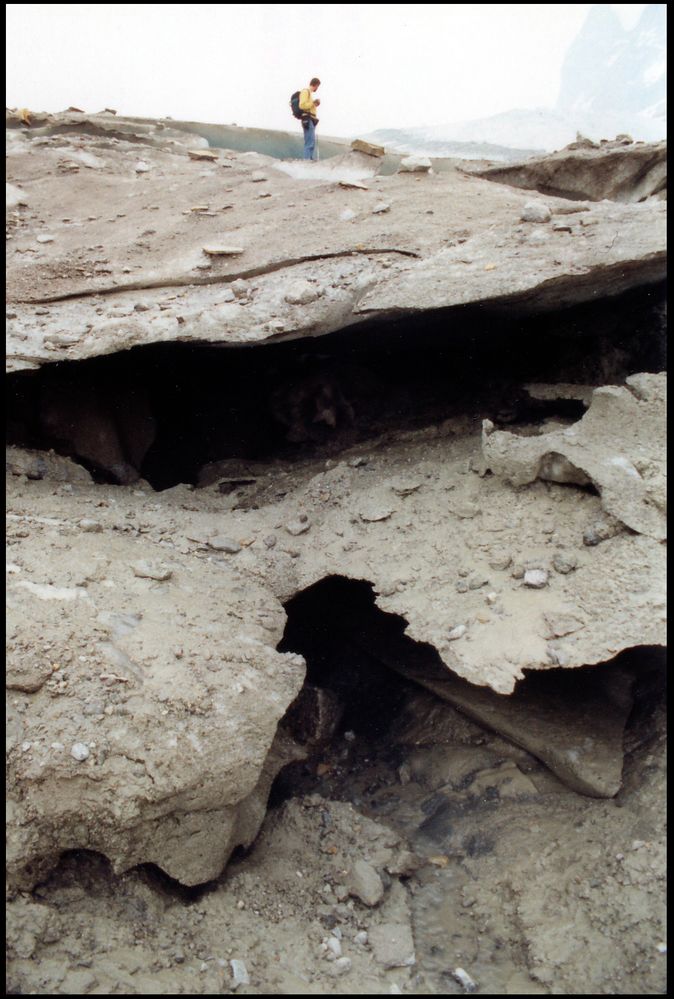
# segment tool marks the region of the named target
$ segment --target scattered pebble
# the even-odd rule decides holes
[[[401,160],[397,173],[409,172],[416,173],[429,173],[432,166],[431,161],[428,157],[422,156],[409,156]]]
[[[214,550],[231,554],[235,554],[241,551],[242,547],[238,542],[226,537],[219,536],[217,537],[208,539],[207,545]]]
[[[388,519],[394,512],[393,508],[386,506],[373,506],[360,510],[360,518],[365,522],[378,522]]]
[[[351,210],[347,208],[343,210],[340,214],[339,219],[342,221],[351,221],[356,218],[356,213]]]
[[[136,163],[135,168],[135,173],[142,173],[149,172],[151,169],[150,165],[146,162],[141,160]]]
[[[575,556],[563,552],[559,552],[553,557],[552,564],[555,571],[561,574],[568,574],[577,568],[577,560]]]
[[[340,957],[335,960],[333,966],[333,974],[340,975],[346,974],[351,970],[352,964],[351,959],[347,957]]]
[[[526,203],[520,216],[521,221],[540,223],[546,223],[550,221],[551,217],[551,213],[549,207],[545,202],[538,200],[533,200]]]
[[[471,993],[476,991],[477,987],[476,983],[464,969],[457,967],[454,971],[454,976],[463,987],[465,991]]]
[[[290,535],[297,536],[306,533],[310,528],[310,524],[308,520],[297,519],[299,520],[290,522],[285,525],[285,529]]]
[[[245,963],[242,961],[237,959],[233,959],[229,961],[231,969],[232,977],[232,988],[235,990],[242,985],[250,985],[250,980]]]
[[[373,208],[372,213],[375,214],[381,214],[390,211],[390,204],[386,203],[380,203]]]
[[[332,936],[326,940],[326,945],[329,951],[333,954],[336,959],[342,956],[342,950],[340,941],[336,937]]]
[[[459,639],[463,637],[466,633],[467,629],[466,625],[462,624],[452,628],[449,632],[447,637],[450,641],[454,641]]]
[[[615,524],[604,521],[597,521],[585,530],[583,534],[583,544],[589,547],[595,546],[615,536],[619,532],[619,527]]]
[[[76,761],[81,762],[86,760],[90,754],[89,748],[86,744],[78,742],[71,747],[71,755]]]
[[[102,531],[102,527],[100,523],[94,520],[85,518],[80,521],[78,526],[84,533],[98,533]]]
[[[546,586],[548,582],[548,573],[546,570],[538,569],[530,569],[525,571],[524,576],[524,585],[525,585],[531,588],[542,588]]]
[[[202,247],[203,252],[211,256],[228,256],[239,255],[244,252],[244,248],[232,246],[211,244],[207,246]]]
[[[172,575],[172,570],[166,566],[160,563],[152,563],[142,560],[131,566],[135,576],[142,578],[147,578],[159,581],[164,581],[170,579]]]
[[[363,860],[357,860],[348,875],[348,882],[349,894],[358,898],[369,907],[375,907],[382,901],[384,894],[384,885],[379,875],[372,865]]]

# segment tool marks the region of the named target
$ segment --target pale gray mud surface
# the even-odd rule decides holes
[[[73,114],[8,118],[9,446],[7,453],[8,947],[9,994],[641,994],[665,993],[665,709],[664,220],[661,191],[587,203],[525,191],[451,169],[378,176],[380,156],[366,147],[320,163],[320,172],[253,153],[206,149],[202,140],[162,124]],[[644,151],[620,151],[621,193]]]

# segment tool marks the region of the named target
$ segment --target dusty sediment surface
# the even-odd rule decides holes
[[[665,202],[597,203],[570,215],[563,198],[546,198],[548,222],[524,222],[531,194],[454,171],[378,177],[379,157],[360,151],[323,163],[320,177],[285,174],[269,156],[206,150],[191,136],[103,116],[78,129],[73,114],[31,131],[11,128],[8,164],[10,443],[8,454],[8,724],[11,990],[18,992],[453,993],[477,987],[490,994],[656,993],[664,989],[661,648],[664,635],[664,378],[661,361]]]

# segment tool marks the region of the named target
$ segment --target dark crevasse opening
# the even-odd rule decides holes
[[[56,451],[85,465],[99,481],[129,483],[143,477],[158,491],[181,483],[204,484],[204,466],[230,459],[286,461],[333,455],[361,441],[425,427],[459,416],[475,422],[485,417],[504,425],[535,423],[552,416],[573,422],[586,411],[581,399],[535,399],[526,389],[528,382],[575,383],[592,386],[621,382],[631,373],[665,369],[664,287],[656,284],[613,298],[545,314],[522,316],[476,306],[364,324],[320,337],[243,348],[191,343],[156,344],[86,361],[61,362],[7,377],[8,442],[19,447]]]

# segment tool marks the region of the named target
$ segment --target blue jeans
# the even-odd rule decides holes
[[[304,134],[304,149],[303,160],[317,160],[315,134],[316,126],[311,118],[303,118],[302,123]]]

